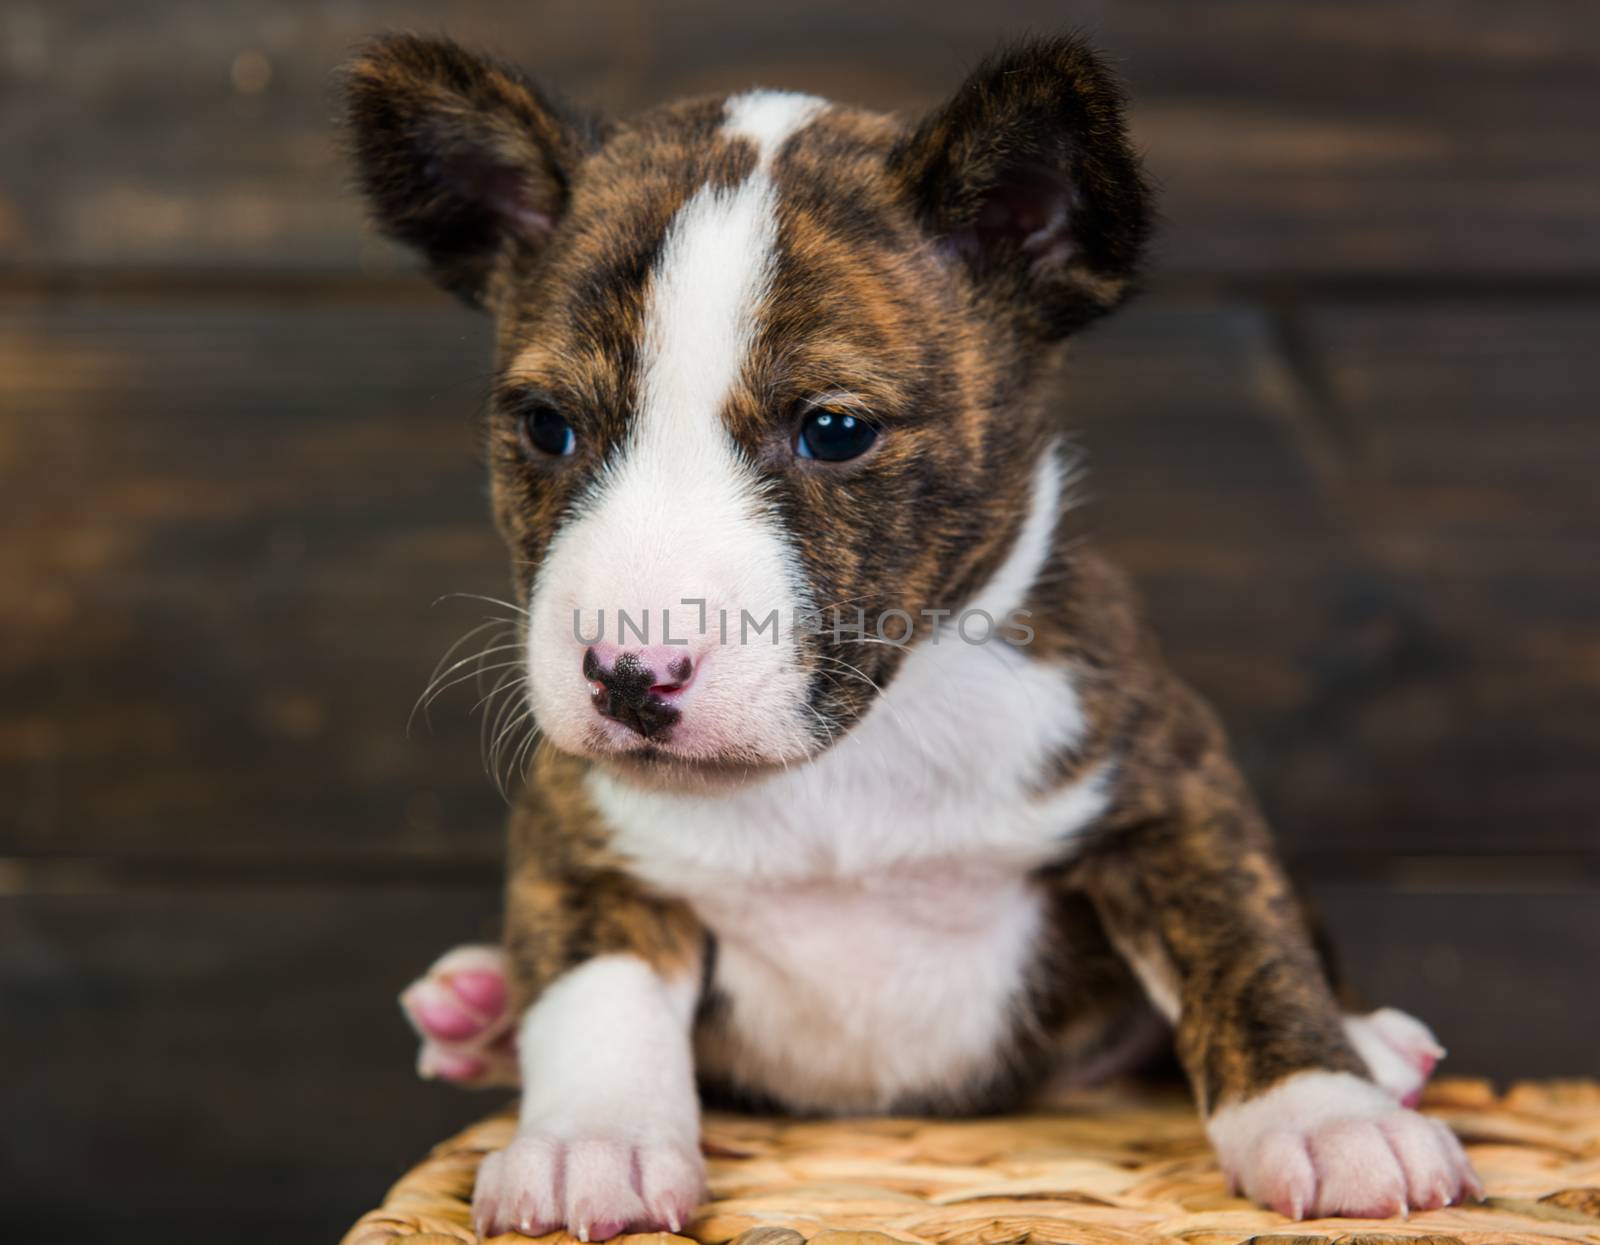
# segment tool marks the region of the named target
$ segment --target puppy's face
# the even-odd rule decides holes
[[[350,69],[349,94],[359,169],[381,225],[426,253],[440,281],[496,315],[499,365],[487,432],[495,508],[527,611],[528,689],[539,726],[556,746],[662,782],[801,762],[846,732],[890,682],[908,649],[968,602],[1004,558],[1030,505],[1032,483],[1055,430],[1029,400],[1028,385],[1051,344],[1121,300],[1147,230],[1146,196],[1122,133],[1118,94],[1082,47],[1057,41],[1021,48],[979,70],[946,107],[909,133],[889,119],[797,95],[766,91],[674,105],[615,126],[564,114],[521,78],[445,44],[400,37],[380,43]]]

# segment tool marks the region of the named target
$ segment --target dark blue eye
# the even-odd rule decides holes
[[[856,415],[835,409],[819,408],[807,415],[800,429],[795,448],[798,456],[828,462],[841,462],[857,458],[871,447],[878,435],[876,429]]]
[[[576,437],[573,428],[556,410],[547,406],[536,406],[522,416],[522,434],[527,445],[541,454],[557,457],[570,455],[575,451]]]

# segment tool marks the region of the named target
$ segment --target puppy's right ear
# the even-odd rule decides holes
[[[376,40],[343,71],[343,97],[358,179],[380,229],[423,254],[438,282],[470,303],[480,303],[495,263],[509,250],[534,254],[550,238],[566,207],[571,180],[580,162],[604,140],[601,124],[558,106],[518,73],[472,54],[448,40],[393,34]]]
[[[1048,341],[1072,332],[1120,304],[1132,287],[1151,228],[1150,193],[1126,134],[1122,91],[1099,57],[1077,37],[1023,40],[980,64],[949,102],[926,118],[891,156],[890,169],[903,180],[913,207],[942,251],[965,267],[978,286],[1016,310],[1025,329]]]

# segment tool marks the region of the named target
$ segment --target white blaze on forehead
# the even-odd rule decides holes
[[[673,743],[707,756],[722,747],[793,752],[800,741],[806,677],[795,663],[790,631],[804,597],[800,570],[756,473],[736,447],[723,417],[750,352],[771,278],[778,227],[778,202],[770,167],[781,147],[826,105],[812,97],[760,91],[728,100],[722,134],[755,144],[758,166],[742,183],[731,187],[701,186],[675,214],[646,290],[638,398],[632,430],[583,513],[557,534],[535,587],[530,634],[530,672],[536,711],[544,728],[565,743],[593,719],[587,691],[572,657],[571,612],[581,609],[589,635],[598,610],[606,610],[608,639],[615,640],[615,611],[648,612],[658,630],[663,610],[673,610],[672,634],[718,645],[718,611],[728,611],[729,633],[673,735]],[[761,623],[777,610],[782,642],[739,641],[741,612]],[[684,598],[705,598],[711,636],[692,636],[698,611],[680,604]]]
[[[777,197],[770,173],[772,161],[785,142],[808,123],[825,104],[814,97],[778,92],[754,92],[728,100],[722,133],[756,143],[758,167],[743,183],[729,190],[705,185],[690,198],[671,223],[650,291],[642,355],[643,371],[635,447],[657,449],[688,448],[697,456],[710,455],[715,445],[726,449],[732,467],[732,445],[719,416],[749,352],[758,312],[769,284],[777,231]]]
[[[827,104],[823,99],[799,93],[774,91],[754,91],[729,98],[725,103],[723,134],[752,140],[757,145],[760,168],[765,171],[785,142],[811,122]]]

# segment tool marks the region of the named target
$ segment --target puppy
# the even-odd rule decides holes
[[[1027,42],[998,54],[917,126],[803,95],[766,91],[684,101],[617,123],[562,107],[522,75],[444,42],[397,35],[374,43],[348,69],[345,88],[357,173],[379,227],[420,252],[439,283],[494,316],[497,371],[486,431],[494,516],[511,552],[528,706],[544,741],[513,814],[504,952],[456,951],[407,994],[428,1071],[460,1080],[520,1079],[524,1097],[515,1141],[483,1163],[474,1198],[480,1231],[568,1229],[584,1239],[685,1224],[704,1188],[697,1134],[700,1090],[797,1112],[964,1112],[1000,1110],[1053,1077],[1088,1081],[1127,1065],[1165,1022],[1227,1177],[1246,1195],[1287,1214],[1385,1216],[1477,1195],[1479,1184],[1453,1135],[1407,1108],[1440,1053],[1425,1027],[1396,1011],[1344,1017],[1216,717],[1162,662],[1124,580],[1072,532],[1062,411],[1044,383],[1064,341],[1125,300],[1151,228],[1150,196],[1126,137],[1120,91],[1087,48],[1068,38]]]

